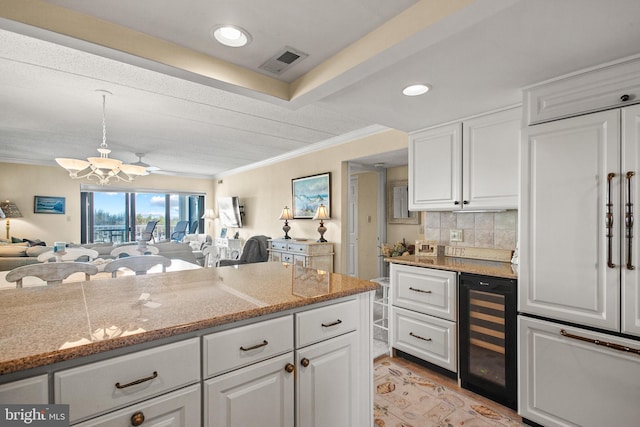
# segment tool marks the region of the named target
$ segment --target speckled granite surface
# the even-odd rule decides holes
[[[338,274],[321,272],[281,263],[270,262],[233,267],[210,268],[144,276],[135,276],[30,288],[1,290],[0,298],[0,375],[28,369],[202,329],[377,289],[378,284]]]
[[[413,255],[404,256],[389,258],[385,258],[386,261],[394,263],[452,271],[477,274],[505,278],[514,279],[518,278],[517,266],[510,263],[451,257],[440,256],[436,257],[420,257]]]

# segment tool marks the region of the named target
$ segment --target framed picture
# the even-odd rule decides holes
[[[330,216],[330,172],[321,174],[292,179],[292,199],[293,215],[294,219],[312,219],[319,205],[321,204],[325,205]]]
[[[221,228],[220,237],[222,238],[226,238],[227,232],[227,228]]]
[[[420,257],[424,256],[431,257],[436,257],[438,250],[438,242],[429,240],[416,240],[415,251],[415,255]]]
[[[49,214],[65,214],[65,197],[36,196],[34,196],[34,213]]]

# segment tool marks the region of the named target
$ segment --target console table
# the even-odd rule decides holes
[[[333,243],[327,242],[317,242],[310,240],[288,239],[273,239],[268,241],[269,261],[285,262],[325,271],[333,272]]]

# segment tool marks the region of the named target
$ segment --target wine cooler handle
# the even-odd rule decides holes
[[[606,219],[605,223],[607,234],[606,233],[607,241],[607,264],[609,268],[615,268],[616,266],[613,262],[612,258],[613,244],[613,228],[614,222],[613,209],[613,205],[611,197],[611,189],[612,181],[615,176],[615,173],[609,173],[607,176],[607,192],[606,215]]]
[[[627,249],[626,253],[627,257],[626,268],[629,270],[634,270],[635,268],[632,263],[633,236],[633,229],[634,225],[633,208],[632,196],[631,179],[636,174],[632,171],[628,171],[626,174],[627,182],[627,196],[625,218],[625,225],[627,245]]]

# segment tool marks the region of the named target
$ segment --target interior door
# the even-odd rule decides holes
[[[357,277],[358,273],[358,191],[358,179],[357,175],[351,175],[349,184],[348,205],[348,218],[347,225],[348,229],[347,233],[348,239],[347,274],[350,276]]]

